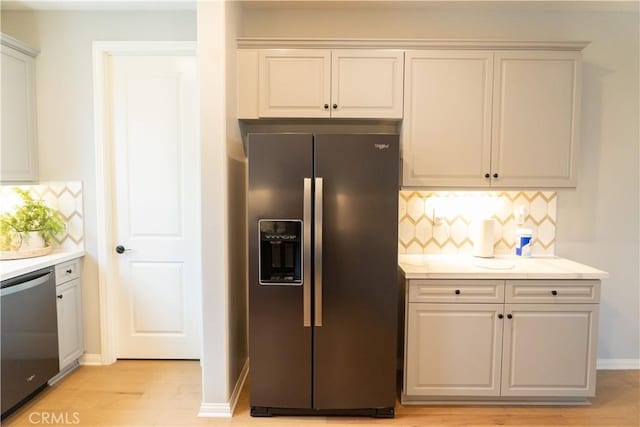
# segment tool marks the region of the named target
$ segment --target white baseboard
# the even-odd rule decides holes
[[[98,366],[103,365],[102,360],[102,356],[100,353],[94,354],[90,354],[86,353],[81,356],[81,357],[79,361],[80,365],[91,366]]]
[[[215,417],[222,418],[220,417],[228,418],[232,417],[231,406],[229,402],[225,403],[208,403],[202,402],[200,408],[198,417]]]
[[[236,406],[242,389],[248,375],[249,367],[249,359],[247,359],[244,364],[240,374],[236,382],[228,402],[224,403],[212,403],[202,402],[200,408],[198,415],[200,417],[223,417],[228,418],[232,417],[234,411]]]
[[[640,359],[597,359],[597,369],[602,370],[640,370]]]

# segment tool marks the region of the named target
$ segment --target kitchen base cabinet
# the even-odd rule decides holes
[[[456,402],[513,403],[585,403],[585,398],[595,396],[598,312],[600,280],[425,280],[406,280],[404,389],[401,402],[408,404]],[[496,289],[490,293],[501,300],[482,304],[482,293],[472,291],[473,285],[483,289]]]
[[[75,365],[84,352],[83,318],[82,311],[82,300],[80,274],[80,260],[76,259],[65,263],[56,265],[56,289],[58,333],[59,367],[61,373],[49,383],[55,382]]]
[[[598,305],[591,304],[505,304],[505,313],[507,317],[505,322],[502,367],[502,396],[579,396],[590,397],[595,395],[598,312]]]
[[[58,311],[59,350],[60,370],[62,370],[70,364],[78,359],[84,352],[83,339],[82,316],[82,304],[80,283],[80,279],[75,279],[57,287]]]
[[[409,305],[407,316],[406,383],[406,394],[417,396],[423,395],[470,396],[500,396],[500,368],[502,345],[502,320],[498,317],[502,310],[502,304],[433,304],[418,303]]]

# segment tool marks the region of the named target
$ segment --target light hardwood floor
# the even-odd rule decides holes
[[[80,426],[239,426],[289,426],[325,424],[333,427],[363,425],[390,425],[398,427],[419,426],[501,426],[506,425],[529,426],[640,426],[640,371],[598,371],[597,395],[591,406],[573,407],[477,406],[396,406],[396,418],[384,420],[365,418],[325,417],[294,417],[250,418],[248,404],[248,385],[243,389],[234,417],[230,419],[197,418],[200,401],[200,368],[198,362],[184,361],[119,361],[113,365],[101,367],[81,367],[54,386],[49,388],[2,422],[3,426],[61,425],[44,423],[44,413],[53,414],[71,426],[77,418]]]

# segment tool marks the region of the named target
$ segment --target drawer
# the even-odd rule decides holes
[[[80,259],[76,259],[74,260],[59,264],[55,266],[55,270],[56,286],[67,282],[80,276]]]
[[[506,296],[505,298],[507,303],[598,303],[600,299],[600,280],[508,280],[506,283]]]
[[[409,280],[408,302],[463,303],[504,303],[504,280]]]

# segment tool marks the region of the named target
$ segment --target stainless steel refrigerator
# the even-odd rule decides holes
[[[304,414],[368,415],[379,417],[393,417],[396,394],[396,350],[398,297],[397,282],[397,239],[399,145],[397,135],[381,134],[285,134],[248,134],[249,309],[250,395],[251,415]]]

